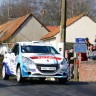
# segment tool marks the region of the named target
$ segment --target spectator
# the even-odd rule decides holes
[[[93,51],[96,51],[96,45],[93,45]]]
[[[74,70],[74,49],[72,47],[70,51],[68,54],[69,67],[69,77],[71,80],[74,76],[73,72]]]
[[[89,38],[85,38],[85,43],[87,46],[87,47],[91,45],[91,44],[89,40]]]
[[[65,51],[65,58],[68,62],[68,56],[69,50],[67,48]]]
[[[87,55],[88,60],[93,59],[94,53],[93,49],[93,45],[91,44],[92,45],[88,46]]]

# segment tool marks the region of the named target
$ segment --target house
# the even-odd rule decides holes
[[[90,41],[90,42],[94,44],[95,42],[94,43],[96,32],[96,23],[86,15],[84,14],[80,14],[82,15],[79,15],[75,17],[68,19],[66,23],[66,48],[68,49],[72,47],[73,45],[74,42],[75,44],[75,38],[84,38],[88,37]],[[61,43],[60,42],[61,33],[60,32],[60,26],[47,26],[47,27],[50,31],[50,32],[42,37],[41,40],[43,40],[43,41],[48,43],[48,42],[54,46],[54,47],[58,49],[58,46],[61,46],[57,44]]]
[[[8,48],[6,44],[11,45],[8,43],[13,43],[23,41],[40,41],[40,38],[49,32],[49,31],[36,17],[32,14],[27,14],[27,15],[11,20],[10,20],[4,24],[0,25],[0,54],[2,54],[6,52],[6,47]]]
[[[11,42],[11,43],[23,41],[32,41],[36,40],[34,41],[41,40],[39,39],[50,31],[32,14],[27,14],[27,15],[14,19],[9,21],[4,24],[0,25],[0,42],[3,43],[1,42],[5,43],[4,42],[6,43]]]

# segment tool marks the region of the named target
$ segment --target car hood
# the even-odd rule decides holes
[[[32,54],[28,53],[26,54],[22,54],[22,56],[26,57],[31,58],[34,63],[39,64],[56,64],[60,63],[63,59],[63,56],[59,54],[42,54],[38,53],[40,54],[36,54],[30,53]]]

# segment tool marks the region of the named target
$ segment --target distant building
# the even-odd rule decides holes
[[[90,19],[87,15],[83,14],[80,15],[69,19],[68,19],[66,23],[66,38],[67,48],[71,48],[73,45],[74,42],[75,44],[75,38],[84,38],[88,37],[90,41],[90,42],[94,44],[95,37],[96,33],[96,23]],[[45,35],[40,39],[43,40],[43,41],[48,43],[48,42],[52,44],[54,47],[58,48],[58,44],[60,43],[60,36],[61,38],[60,30],[60,26],[47,26],[47,28],[51,31]]]
[[[10,20],[4,24],[0,25],[0,54],[4,55],[6,52],[7,50],[8,52],[8,47],[6,43],[13,43],[23,41],[40,41],[40,38],[46,34],[50,32],[49,31],[36,17],[32,14],[27,14],[27,15],[11,20]],[[3,42],[3,46],[2,44]]]
[[[27,14],[27,15],[14,19],[9,21],[4,24],[0,25],[0,40],[1,44],[3,42],[9,43],[7,42],[15,43],[13,42],[28,41],[41,40],[39,39],[50,31],[32,14]]]

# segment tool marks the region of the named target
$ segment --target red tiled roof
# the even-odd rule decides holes
[[[47,39],[52,37],[56,35],[56,34],[60,32],[60,26],[47,26],[47,27],[50,31],[48,34],[41,38],[41,40]],[[86,14],[83,14],[79,15],[75,17],[68,19],[67,19],[66,23],[66,27],[72,24],[81,18],[81,17],[85,15]]]
[[[48,30],[49,29],[51,31],[56,30],[58,26],[46,26]]]
[[[51,31],[43,37],[42,36],[41,40],[46,39],[52,37],[58,33],[60,32],[60,26],[58,26],[52,31]]]
[[[22,17],[9,21],[6,23],[0,26],[0,33],[2,32],[6,32],[5,33],[1,38],[0,36],[0,42],[4,42],[3,41],[8,39],[20,26],[21,25],[22,25],[25,20],[29,17],[29,13],[28,15]]]
[[[69,19],[67,19],[66,26],[68,26],[72,24],[78,20],[83,16],[86,14],[82,14],[80,15],[79,15]]]
[[[41,23],[42,27],[43,26],[49,31],[37,18],[32,14],[27,14],[27,15],[20,17],[16,19],[14,19],[10,21],[7,22],[7,23],[0,25],[0,32],[2,34],[1,32],[4,32],[4,35],[1,35],[0,40],[0,42],[2,42],[6,40],[12,36],[16,31],[27,19],[28,18],[31,16],[32,16],[40,23]]]

